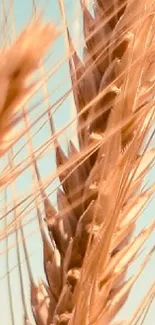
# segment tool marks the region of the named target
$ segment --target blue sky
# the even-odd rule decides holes
[[[30,226],[24,227],[25,235],[27,238],[27,248],[29,252],[30,261],[36,280],[40,277],[44,277],[42,265],[42,247],[40,239],[39,228],[35,211],[27,213],[26,221],[33,219]],[[19,270],[17,266],[17,257],[16,248],[9,249],[9,261],[11,286],[14,297],[13,306],[15,311],[15,325],[22,325],[22,318],[23,314],[21,301],[19,281]],[[2,323],[8,325],[12,325],[9,312],[7,284],[6,269],[6,241],[0,244],[0,318]],[[51,105],[70,88],[69,73],[67,64],[63,64],[49,81],[48,88],[50,95],[49,100]],[[154,273],[155,257],[147,268],[143,277],[137,284],[133,294],[129,299],[127,307],[122,311],[121,316],[125,319],[129,316],[134,309],[135,305],[145,292],[154,277]],[[13,14],[17,33],[27,24],[32,16],[33,9],[31,0],[24,1],[14,0],[13,9]],[[32,185],[32,173],[30,169],[22,174],[16,181],[15,184],[7,189],[7,203],[11,207],[13,198],[16,202],[15,194],[15,188],[18,196],[23,194],[27,191],[33,191]],[[54,115],[55,129],[59,129],[68,123],[73,116],[70,108],[74,108],[72,96],[69,96]],[[43,1],[36,1],[37,7],[43,9],[45,19],[51,20],[60,26],[62,24],[60,12],[57,0]],[[65,43],[62,36],[56,43],[44,68],[46,72],[56,65],[65,55]],[[51,145],[50,151],[44,157],[39,160],[39,169],[43,179],[49,176],[55,169],[54,150]],[[66,11],[68,20],[73,38],[77,41],[76,36],[79,20],[73,20],[73,16],[76,12],[77,8],[77,0],[72,1],[65,1]],[[43,92],[37,93],[30,105],[31,108],[36,102],[42,101],[32,113],[28,116],[32,122],[36,118],[37,114],[39,115],[46,110],[45,104],[43,101]],[[47,122],[44,127],[37,134],[32,141],[33,147],[36,149],[50,137],[50,128]],[[153,219],[153,201],[137,225],[138,230],[148,223],[148,221]],[[22,245],[20,244],[21,265],[24,276],[24,281],[25,295],[29,300],[29,283],[27,279],[27,274],[25,270],[25,265]],[[72,130],[68,130],[66,134],[61,137],[61,143],[64,149],[66,148],[66,138],[73,137]],[[16,163],[28,155],[28,148],[24,147],[14,162]],[[14,155],[26,141],[26,137],[23,137],[13,151]],[[153,325],[154,315],[150,312],[145,325]],[[8,239],[8,246],[15,246],[16,239],[15,234]],[[47,119],[46,115],[41,121],[37,123],[33,129],[33,134]],[[155,168],[148,175],[148,180],[153,182],[155,179]],[[47,190],[48,195],[58,184],[57,180],[51,184]],[[9,161],[6,156],[0,163],[0,169],[3,169],[4,165]],[[9,8],[11,8],[10,1],[5,1],[5,11],[9,13]],[[147,251],[154,242],[154,233],[147,245]],[[11,30],[12,13],[8,15],[9,29]],[[5,213],[5,208],[4,203],[5,193],[1,193],[0,198],[2,201]],[[50,197],[54,205],[56,202],[56,195]],[[8,223],[15,216],[10,214],[7,218]],[[0,227],[4,227],[6,224],[1,222]],[[21,212],[20,207],[17,211],[17,215]],[[132,271],[135,271],[133,266]]]
[[[23,314],[19,276],[19,270],[17,258],[16,241],[16,234],[10,235],[7,244],[5,240],[0,243],[0,262],[1,266],[0,271],[0,318],[3,323],[9,325],[13,325],[11,322],[8,295],[8,285],[6,271],[7,255],[9,260],[11,290],[15,299],[13,299],[14,319],[16,325],[22,325]],[[27,238],[27,248],[32,269],[36,281],[38,281],[38,277],[44,277],[42,255],[42,248],[38,223],[35,208],[32,212],[28,212],[26,216],[26,222],[31,221],[31,225],[24,227],[24,233]],[[48,86],[48,90],[50,94],[49,105],[51,105],[68,91],[70,87],[68,66],[64,63],[49,81]],[[13,186],[9,186],[6,193],[1,193],[0,197],[4,206],[5,195],[7,195],[7,203],[9,206],[8,210],[13,204],[13,200],[17,201],[14,193],[16,188],[16,196],[24,195],[25,191],[31,192],[35,190],[32,187],[32,173],[29,168],[18,178]],[[23,28],[31,19],[33,10],[31,1],[25,1],[15,0],[13,7],[13,16],[15,24],[16,33],[19,33]],[[56,0],[52,1],[39,1],[39,8],[44,10],[44,18],[55,23],[59,26],[62,25],[60,11]],[[71,113],[70,108],[73,103],[70,95],[53,116],[57,131],[68,123],[71,118]],[[64,40],[61,36],[56,43],[44,68],[46,73],[56,65],[60,60],[64,59],[65,53],[65,44]],[[47,115],[39,121],[32,130],[33,135],[43,123],[46,123],[32,140],[33,148],[37,149],[42,144],[51,137],[50,128],[47,122]],[[43,179],[49,176],[49,174],[55,170],[54,149],[51,145],[49,152],[39,161],[38,165]],[[29,116],[31,123],[46,110],[45,104],[43,100],[43,92],[40,91],[31,102],[29,109],[38,102],[40,103],[37,107]],[[25,259],[21,242],[19,248],[21,261],[21,265],[24,281],[24,288],[26,299],[30,300],[30,288],[27,275]],[[14,37],[14,33],[8,34],[7,30],[11,31],[12,25],[12,16],[9,9],[11,4],[6,1],[4,5],[4,12],[8,12],[8,24],[5,36],[8,42]],[[28,149],[25,145],[18,156],[14,159],[14,163],[18,163],[28,155]],[[17,153],[25,143],[27,137],[23,137],[18,143],[13,150],[13,154]],[[47,195],[58,185],[58,181],[54,181],[47,189]],[[74,1],[67,11],[69,21],[72,17]],[[6,156],[0,163],[1,171],[8,162],[8,157]],[[60,138],[63,148],[66,148],[66,138],[70,133]],[[10,213],[7,217],[8,224],[15,216]],[[56,205],[56,195],[52,195],[52,202]],[[19,215],[24,205],[15,212]],[[5,222],[1,222],[0,227],[5,227]],[[5,254],[9,246],[9,255]],[[6,212],[5,207],[1,214]],[[21,129],[24,123],[20,123]]]

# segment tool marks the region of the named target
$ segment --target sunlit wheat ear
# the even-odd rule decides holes
[[[55,210],[43,190],[42,194],[49,235],[49,239],[43,235],[44,267],[48,285],[42,284],[43,291],[39,284],[38,290],[32,283],[32,308],[37,325],[67,325],[109,325],[126,301],[130,291],[154,251],[151,251],[134,276],[125,282],[124,276],[128,268],[137,257],[142,247],[154,228],[154,223],[148,226],[146,230],[131,240],[136,221],[141,214],[143,208],[147,203],[154,190],[154,186],[143,192],[141,186],[144,177],[154,162],[154,150],[147,152],[148,146],[143,147],[143,142],[154,122],[154,103],[152,98],[154,89],[154,69],[152,63],[152,58],[155,53],[154,40],[154,12],[155,6],[153,1],[115,1],[94,0],[94,18],[89,12],[83,1],[81,1],[85,42],[85,46],[82,61],[79,57],[74,48],[67,26],[66,31],[71,56],[69,64],[74,97],[77,111],[79,147],[79,152],[70,140],[67,157],[57,141],[56,146],[56,159],[58,170],[76,155],[81,157],[83,150],[99,138],[100,144],[96,151],[81,159],[71,167],[66,167],[66,172],[61,173],[59,177],[63,190],[59,190],[57,195],[58,211]],[[62,0],[60,5],[64,16]],[[149,302],[142,306],[148,308]]]
[[[19,113],[19,109],[22,109],[22,104],[33,90],[35,83],[32,84],[29,80],[32,74],[39,66],[40,61],[43,57],[46,52],[52,44],[56,38],[58,34],[57,30],[55,26],[49,23],[43,23],[38,19],[37,19],[26,28],[24,30],[9,48],[1,50],[0,57],[0,82],[1,86],[0,107],[0,154],[2,155],[11,145],[16,139],[16,135],[11,132],[14,125],[13,118],[15,113]]]

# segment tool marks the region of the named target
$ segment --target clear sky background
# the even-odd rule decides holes
[[[0,323],[6,325],[13,325],[10,316],[10,307],[8,297],[8,278],[6,273],[7,267],[7,263],[9,263],[11,291],[13,298],[13,308],[15,312],[15,325],[22,325],[22,320],[23,314],[19,276],[19,267],[17,259],[17,235],[14,234],[0,243]],[[7,218],[0,220],[0,230],[4,228],[11,220],[19,215],[24,208],[27,212],[23,222],[31,220],[31,224],[24,227],[24,232],[27,239],[26,243],[29,254],[29,259],[36,282],[39,277],[44,277],[42,255],[42,247],[40,237],[39,229],[35,207],[33,211],[29,211],[30,206],[28,201],[25,205],[21,206],[16,210],[16,214],[8,213]],[[1,44],[5,45],[5,41],[10,42],[13,37],[27,24],[32,16],[33,12],[32,0],[20,1],[22,0],[4,0],[0,7],[1,13],[1,31],[3,27],[3,33],[0,37]],[[8,190],[0,194],[1,209],[0,210],[0,216],[3,216],[10,209],[12,205],[18,201],[17,197],[21,197],[25,193],[34,191],[32,179],[32,169],[27,169],[16,181],[13,186],[9,186]],[[123,309],[120,315],[123,319],[127,319],[148,288],[155,276],[154,272],[155,256],[153,257],[141,278],[137,283],[132,294],[128,300],[127,306]],[[50,79],[48,84],[49,98],[47,105],[51,105],[70,89],[69,70],[67,64],[63,64],[58,70]],[[78,14],[77,0],[68,1],[65,4],[68,21],[73,39],[80,52],[82,45],[78,48],[80,25],[80,18]],[[51,137],[50,129],[46,114],[35,126],[31,132],[33,148],[37,149]],[[54,121],[57,130],[67,124],[73,117],[74,109],[73,99],[70,95],[54,114]],[[36,0],[37,8],[43,9],[45,18],[54,21],[58,26],[62,24],[60,12],[57,0],[42,0],[38,1]],[[55,67],[66,55],[65,42],[61,36],[50,53],[44,68],[46,72]],[[42,179],[49,177],[55,171],[54,148],[50,145],[45,155],[40,159],[38,164]],[[0,160],[0,171],[8,164],[10,159],[12,164],[20,163],[29,153],[27,145],[23,148],[14,160],[12,158],[25,143],[27,139],[25,135],[18,143],[9,155]],[[46,110],[46,104],[43,98],[44,90],[36,94],[29,107],[33,107],[37,103],[37,108],[33,110],[29,116],[29,120],[32,122]],[[27,275],[25,259],[22,243],[20,241],[19,248],[24,284],[24,290],[27,301],[30,297],[30,288]],[[154,218],[154,202],[152,201],[140,220],[137,226],[137,231]],[[50,197],[53,204],[56,205],[56,197],[55,193],[50,195],[59,183],[56,179],[47,189],[47,193]],[[68,130],[60,139],[63,148],[66,149],[66,139],[74,136],[73,128]],[[154,304],[151,309],[145,322],[145,325],[154,325]],[[147,181],[154,182],[155,178],[155,169],[152,170],[147,177]],[[154,243],[154,232],[147,244],[145,254]],[[45,123],[44,127],[34,137],[34,133]],[[131,268],[130,273],[135,271],[136,265]],[[15,21],[15,28],[13,33],[12,29]],[[7,196],[7,208],[5,205],[5,200]],[[5,30],[3,24],[5,15]],[[23,127],[24,123],[22,122],[19,127]],[[143,252],[142,257],[145,257]],[[7,253],[9,247],[9,253]]]

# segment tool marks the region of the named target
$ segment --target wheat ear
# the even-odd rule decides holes
[[[94,5],[94,19],[89,12],[85,4],[81,1],[86,46],[82,62],[74,49],[67,26],[66,31],[71,57],[69,61],[74,97],[77,109],[78,131],[80,152],[70,141],[68,157],[66,157],[56,140],[56,157],[58,172],[63,165],[67,169],[59,174],[60,181],[63,189],[58,191],[58,213],[53,207],[44,192],[43,195],[45,212],[51,243],[42,229],[42,234],[44,250],[44,265],[48,286],[43,283],[37,288],[32,284],[32,306],[37,325],[58,324],[99,324],[110,324],[125,302],[131,289],[142,271],[151,254],[146,259],[134,276],[125,282],[124,276],[129,265],[136,259],[142,246],[154,228],[154,223],[148,226],[146,230],[131,240],[132,233],[143,206],[149,199],[154,187],[150,188],[146,191],[140,191],[141,185],[144,178],[154,160],[154,151],[148,152],[146,145],[141,155],[143,141],[154,122],[154,110],[152,97],[154,88],[154,70],[152,64],[154,49],[154,6],[153,1],[109,1],[95,0]],[[85,154],[85,148],[91,149]],[[68,165],[68,158],[72,165]]]
[[[54,25],[48,23],[44,24],[38,18],[31,23],[28,27],[24,29],[15,42],[10,47],[1,50],[0,80],[1,86],[0,111],[0,136],[1,140],[0,153],[2,156],[20,136],[20,134],[13,133],[13,127],[18,119],[20,121],[19,113],[29,97],[33,94],[36,82],[31,83],[30,80],[31,75],[39,68],[39,64],[49,47],[54,41],[58,35],[58,31]],[[15,118],[15,112],[17,116]]]

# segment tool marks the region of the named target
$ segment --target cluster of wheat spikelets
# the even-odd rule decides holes
[[[37,68],[41,59],[51,44],[55,39],[57,35],[56,28],[50,24],[42,25],[38,19],[33,23],[28,26],[14,43],[11,47],[8,48],[1,51],[1,58],[0,77],[1,87],[0,110],[0,118],[1,140],[1,146],[0,150],[2,155],[8,150],[11,145],[13,141],[17,140],[17,136],[10,142],[6,140],[8,134],[11,130],[12,125],[14,124],[12,118],[15,112],[19,112],[19,107],[25,103],[30,95],[33,94],[36,85],[32,83],[28,84],[28,79]]]
[[[82,61],[78,56],[74,48],[66,23],[62,1],[60,4],[69,51],[68,60],[77,115],[79,150],[70,140],[67,157],[60,146],[56,134],[52,135],[55,147],[57,168],[57,172],[62,188],[57,194],[58,210],[53,207],[44,190],[38,168],[36,158],[32,159],[40,187],[46,220],[46,227],[40,214],[40,228],[43,242],[44,266],[47,283],[41,282],[38,287],[31,276],[31,298],[32,308],[36,324],[41,325],[59,324],[63,325],[110,324],[126,300],[129,293],[152,254],[153,250],[148,255],[134,276],[125,281],[125,275],[129,265],[137,258],[140,250],[154,229],[155,223],[150,224],[144,231],[138,234],[136,238],[131,238],[137,220],[148,201],[154,191],[154,184],[145,190],[141,186],[145,175],[154,163],[154,150],[147,151],[152,134],[144,146],[144,141],[154,123],[154,30],[155,25],[154,18],[155,5],[153,1],[113,0],[95,0],[94,5],[94,18],[90,13],[84,1],[81,1],[85,45]],[[3,127],[7,119],[27,98],[34,90],[34,85],[25,88],[25,78],[37,68],[38,62],[51,42],[55,39],[57,33],[54,27],[47,25],[43,28],[38,21],[30,26],[4,55],[4,69],[6,69],[5,60],[19,52],[19,58],[13,63],[17,66],[8,66],[7,80],[4,84],[6,96],[1,105]],[[135,324],[139,317],[148,307],[155,292],[154,283],[148,291],[149,299],[145,299],[138,308],[136,314],[129,320],[125,320],[122,324]],[[31,323],[25,314],[25,323]],[[8,131],[8,125],[5,129],[5,136]],[[38,49],[34,52],[32,46]],[[40,38],[38,43],[37,32]],[[4,176],[2,184],[6,180]],[[4,73],[2,68],[2,78]]]

